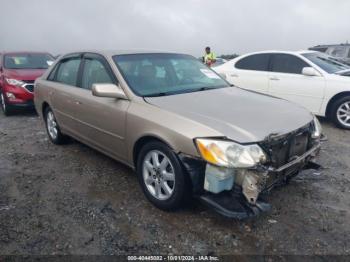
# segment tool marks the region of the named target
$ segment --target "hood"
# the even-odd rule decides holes
[[[8,78],[12,78],[20,80],[35,80],[39,77],[43,75],[46,70],[47,69],[4,69],[4,75]]]
[[[285,100],[264,95],[234,87],[189,93],[160,97],[145,97],[146,102],[163,109],[177,114],[207,126],[219,132],[224,136],[241,143],[259,142],[271,135],[283,135],[304,126],[313,120],[313,115],[308,111],[302,107],[294,104]]]

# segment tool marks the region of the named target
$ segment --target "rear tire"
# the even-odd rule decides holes
[[[176,155],[167,145],[157,141],[152,141],[143,146],[137,158],[137,173],[139,182],[146,197],[152,204],[160,209],[168,211],[174,210],[182,206],[183,202],[189,195],[189,186],[185,174],[182,169],[181,164]]]
[[[61,132],[53,112],[51,108],[50,107],[46,107],[46,108],[44,111],[44,116],[47,133],[51,142],[58,145],[63,144],[64,144],[68,141],[68,137],[63,134]]]
[[[350,96],[345,96],[335,101],[332,106],[331,109],[330,115],[331,119],[336,126],[343,129],[347,129],[350,130]]]
[[[0,94],[1,106],[3,112],[5,116],[10,116],[12,112],[12,110],[11,106],[7,104],[5,97],[5,96],[2,91]]]

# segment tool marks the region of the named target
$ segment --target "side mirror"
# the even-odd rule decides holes
[[[0,67],[0,73],[4,72],[3,71],[3,67],[1,65]]]
[[[312,67],[304,67],[302,70],[302,74],[306,76],[321,76],[319,72]]]
[[[92,93],[94,96],[101,97],[105,97],[121,99],[128,99],[126,95],[122,89],[118,86],[114,84],[102,84],[98,83],[100,84],[93,84],[92,87]]]

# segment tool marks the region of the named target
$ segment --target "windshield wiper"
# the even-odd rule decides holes
[[[197,89],[194,90],[196,91],[203,91],[215,89],[224,88],[228,86],[216,86],[217,87],[204,87]],[[233,86],[234,85],[229,85],[229,86]]]
[[[335,74],[340,74],[350,72],[350,68],[348,69],[340,70],[335,72]]]
[[[227,86],[220,86],[218,87],[204,87],[192,89],[182,90],[172,91],[166,92],[162,92],[146,95],[142,96],[145,97],[158,97],[171,95],[178,94],[182,94],[196,92],[209,90],[223,88]]]
[[[203,87],[195,90],[198,91],[204,91],[213,89],[217,89],[217,87]]]
[[[166,96],[170,94],[170,92],[160,92],[158,93],[151,94],[147,95],[142,96],[144,97],[155,97]]]

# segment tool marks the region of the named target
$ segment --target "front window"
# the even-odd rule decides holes
[[[119,55],[114,56],[113,58],[118,68],[126,81],[135,94],[141,96],[157,96],[168,95],[199,91],[203,90],[220,88],[229,86],[230,85],[213,71],[192,56],[179,54],[141,54]]]
[[[48,54],[15,54],[11,55],[5,55],[4,58],[4,67],[8,69],[46,69],[53,63],[54,59],[53,57]]]
[[[328,73],[330,73],[330,74],[348,70],[350,70],[350,66],[340,63],[330,56],[320,53],[317,52],[313,53],[307,53],[302,55],[318,66]]]
[[[273,56],[273,60],[271,68],[272,73],[273,72],[285,73],[294,74],[302,74],[302,71],[304,67],[309,67],[309,65],[305,62],[299,58],[293,55],[287,54],[274,54]]]
[[[87,58],[85,61],[84,69],[82,75],[82,79],[81,86],[82,88],[91,90],[93,84],[102,83],[111,83],[111,84],[115,83],[110,75],[108,71],[101,61],[94,59]]]

